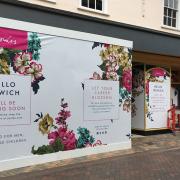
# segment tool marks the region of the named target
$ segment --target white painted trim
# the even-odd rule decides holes
[[[174,31],[179,32],[180,32],[180,29],[173,27],[165,25],[162,25],[161,28]]]
[[[38,1],[43,1],[48,3],[52,3],[56,4],[58,2],[55,0],[40,0]]]
[[[88,8],[81,6],[80,6],[76,9],[83,11],[90,12],[94,14],[98,14],[104,16],[111,16],[103,11],[96,10]]]
[[[18,168],[35,165],[50,162],[68,159],[72,158],[76,158],[89,155],[100,153],[104,153],[113,151],[129,149],[131,148],[131,141],[127,141],[129,142],[114,143],[114,144],[105,145],[94,147],[88,147],[83,149],[79,149],[66,151],[56,153],[41,155],[36,155],[26,156],[18,158],[1,161],[0,162],[0,171],[3,171]]]
[[[82,40],[94,42],[98,42],[112,44],[123,46],[127,47],[132,48],[133,44],[133,42],[131,41],[105,36],[93,34],[82,32],[71,30],[65,29],[49,26],[32,23],[21,21],[4,18],[0,18],[0,27],[4,27],[9,28],[22,30],[26,31],[30,31],[40,33],[47,34],[51,35],[64,37]]]

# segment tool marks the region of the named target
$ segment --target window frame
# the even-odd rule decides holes
[[[179,10],[180,4],[180,0],[176,0],[178,1],[177,8],[175,8],[174,3],[175,0],[173,0],[173,8],[169,6],[169,2],[171,0],[167,0],[168,2],[168,6],[164,4],[166,3],[165,2],[166,0],[163,0],[163,21],[162,19],[163,23],[162,21],[163,26],[168,27],[166,28],[179,29],[179,17],[180,13]],[[173,12],[177,13],[176,14],[176,16],[177,17],[173,18]],[[168,25],[168,18],[170,19],[171,23],[171,25]],[[173,26],[173,19],[175,19],[175,26]],[[167,8],[167,14],[165,14],[165,8]],[[168,12],[171,11],[171,16],[168,15]],[[164,19],[166,16],[166,23],[164,23]]]
[[[107,0],[102,0],[102,10],[100,10],[96,9],[96,0],[94,0],[95,2],[95,8],[85,7],[87,6],[82,6],[82,0],[79,0],[79,9],[88,11],[101,14],[108,15],[107,12]],[[88,2],[90,1],[88,0],[87,0]]]

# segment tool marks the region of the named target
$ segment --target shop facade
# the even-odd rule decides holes
[[[1,1],[0,3],[1,65],[1,93],[2,97],[1,104],[1,144],[3,152],[0,157],[0,169],[4,170],[52,161],[117,150],[131,148],[131,106],[131,95],[133,76],[133,68],[139,69],[143,71],[143,85],[146,89],[142,89],[143,92],[142,101],[147,100],[149,94],[144,93],[147,89],[147,73],[152,75],[148,82],[149,87],[158,91],[163,91],[162,97],[168,92],[167,100],[163,102],[167,107],[159,107],[165,111],[170,107],[172,97],[170,96],[171,78],[172,71],[177,75],[180,68],[180,50],[179,52],[180,42],[178,36],[128,25],[86,16],[20,2]],[[156,121],[149,118],[150,124],[148,130],[152,131],[158,129],[166,128],[163,114],[163,123],[157,126],[152,124]],[[144,121],[138,127],[133,129],[146,131]],[[159,73],[156,84],[152,81],[153,75]],[[179,103],[176,96],[173,101]],[[157,107],[152,110],[157,112]],[[174,83],[178,84],[178,80]]]

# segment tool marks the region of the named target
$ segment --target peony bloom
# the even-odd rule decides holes
[[[27,67],[32,59],[32,54],[28,52],[22,52],[24,53],[18,54],[16,55],[14,59],[14,67],[18,73],[23,74],[25,74],[26,67]]]
[[[110,65],[106,66],[106,72],[114,72],[114,68]]]
[[[106,75],[107,80],[119,81],[118,80],[118,74],[115,72],[112,71],[108,72],[107,70]]]
[[[43,134],[48,134],[50,132],[51,128],[53,125],[53,118],[48,114],[46,114],[39,123],[39,131]]]
[[[128,70],[123,71],[123,76],[122,81],[123,87],[125,87],[129,93],[130,91],[131,93],[132,87],[132,73],[131,69],[126,69]]]
[[[60,138],[61,141],[64,146],[64,150],[71,150],[76,148],[76,142],[75,133],[74,135],[73,131],[70,131],[66,128],[60,127],[57,131],[49,133],[48,135],[48,139],[50,139],[50,144],[53,144],[57,138]]]
[[[165,70],[164,70],[160,68],[156,68],[152,69],[152,75],[153,77],[157,77],[164,76],[166,74]]]
[[[36,82],[35,81],[40,79],[43,75],[42,74],[42,65],[40,64],[35,63],[37,62],[31,62],[28,68],[27,66],[25,69],[26,74],[27,74],[31,75],[32,79],[32,82]]]
[[[115,72],[116,71],[119,69],[118,63],[117,65],[117,62],[114,62],[111,64],[111,66]]]

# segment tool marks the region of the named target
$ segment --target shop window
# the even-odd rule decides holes
[[[178,0],[164,0],[164,19],[163,23],[164,25],[176,28],[177,27],[178,7]]]
[[[83,7],[95,10],[104,12],[104,6],[105,0],[81,0],[81,7]]]

